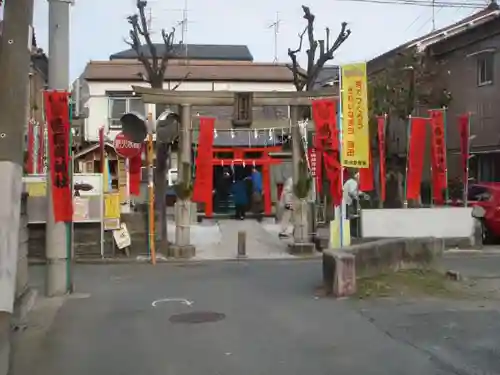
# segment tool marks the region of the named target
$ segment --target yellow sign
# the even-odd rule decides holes
[[[357,168],[369,168],[369,149],[370,145],[369,138],[368,102],[367,97],[367,84],[366,63],[360,63],[358,64],[351,64],[342,66],[342,112],[343,116],[342,123],[342,134],[343,138],[342,149],[342,164],[344,167]]]
[[[120,218],[120,198],[119,193],[113,192],[109,193],[105,193],[104,196],[104,218],[107,219],[113,219]]]
[[[28,193],[30,197],[45,197],[46,195],[46,183],[44,182],[27,182],[26,185],[27,193]]]
[[[114,230],[119,229],[120,225],[120,194],[117,192],[105,192],[104,195],[104,230]]]

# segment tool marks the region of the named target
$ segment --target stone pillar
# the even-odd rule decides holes
[[[293,208],[294,243],[289,246],[289,251],[294,254],[303,253],[312,253],[314,250],[314,244],[311,242],[309,230],[308,213],[309,209],[307,199],[300,199],[295,196]],[[300,119],[299,107],[295,106],[291,106],[292,142],[293,183],[295,185],[299,179],[300,172],[299,164],[303,156],[301,136],[298,126],[298,122]]]
[[[193,205],[190,199],[178,199],[175,204],[175,222],[176,226],[175,235],[175,245],[171,247],[170,255],[176,258],[189,258],[195,256],[195,249],[190,242],[190,230]],[[190,172],[184,169],[191,167],[191,149],[192,145],[191,136],[191,107],[189,104],[181,105],[181,110],[180,159],[178,163],[178,180],[181,184],[191,181],[184,181]]]

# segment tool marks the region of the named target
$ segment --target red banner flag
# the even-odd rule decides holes
[[[215,119],[207,117],[200,117],[200,130],[198,142],[198,147],[196,161],[196,175],[193,192],[193,201],[207,204],[210,208],[212,199],[213,175],[212,163],[213,155],[213,145],[214,135]],[[211,215],[211,209],[207,210],[207,215]]]
[[[459,116],[459,125],[460,143],[462,164],[462,168],[463,174],[462,178],[464,186],[468,181],[469,176],[468,175],[468,169],[469,149],[470,127],[469,123],[470,119],[469,114],[464,114]]]
[[[359,190],[363,192],[369,192],[374,190],[374,182],[372,153],[370,147],[368,151],[369,153],[369,164],[368,168],[360,168],[359,171]]]
[[[316,148],[321,157],[324,162],[327,177],[330,183],[330,190],[332,201],[335,206],[340,206],[342,199],[341,170],[339,148],[339,131],[337,127],[337,104],[335,100],[325,99],[321,99],[312,101],[312,111],[316,129]]]
[[[385,140],[386,116],[377,116],[377,122],[379,154],[379,159],[380,181],[380,198],[381,202],[385,202],[386,196],[386,171]]]
[[[417,199],[420,197],[421,189],[422,174],[423,170],[425,149],[426,127],[428,120],[427,118],[412,117],[410,121],[410,135],[407,166],[406,200],[413,199]]]
[[[143,143],[142,148],[140,153],[129,160],[129,186],[130,194],[136,196],[140,196],[140,186],[142,174],[142,156],[145,150],[145,146]]]
[[[446,162],[446,153],[444,119],[444,110],[438,109],[440,110],[430,110],[431,140],[431,154],[432,176],[432,185],[433,199],[436,204],[444,204],[443,190],[447,189],[447,179],[446,175],[447,171]]]
[[[49,167],[51,179],[51,185],[54,215],[55,222],[71,222],[73,214],[72,193],[71,180],[69,174],[69,145],[70,135],[69,112],[68,102],[69,96],[68,92],[54,91],[46,91],[44,94],[46,117],[48,125]]]
[[[34,172],[34,150],[35,142],[34,125],[32,121],[29,121],[28,124],[27,148],[27,156],[25,168],[26,168],[26,173],[29,174],[33,174]]]
[[[38,156],[37,169],[38,167],[37,173],[39,174],[43,174],[44,172],[44,168],[45,146],[45,133],[44,124],[40,123],[38,127]]]

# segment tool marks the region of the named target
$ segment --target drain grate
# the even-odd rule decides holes
[[[195,324],[216,322],[225,319],[226,315],[222,313],[213,312],[205,311],[196,311],[194,312],[184,313],[172,315],[169,320],[169,321],[173,323],[186,324]]]

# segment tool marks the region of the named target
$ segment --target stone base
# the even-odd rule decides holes
[[[11,323],[14,328],[20,328],[26,326],[27,322],[27,316],[34,306],[36,301],[38,291],[28,286],[25,291],[16,299],[14,306],[14,312]]]
[[[356,292],[355,255],[341,251],[336,252],[323,253],[323,274],[324,290],[326,295],[332,295],[337,298],[342,297],[348,297]]]
[[[170,245],[169,250],[169,256],[173,258],[180,259],[187,259],[191,258],[195,256],[196,252],[195,246],[191,245],[182,246],[176,245]]]
[[[308,242],[304,243],[297,243],[289,244],[288,247],[288,252],[293,255],[304,254],[311,254],[314,252],[315,248],[315,244],[311,242]]]

